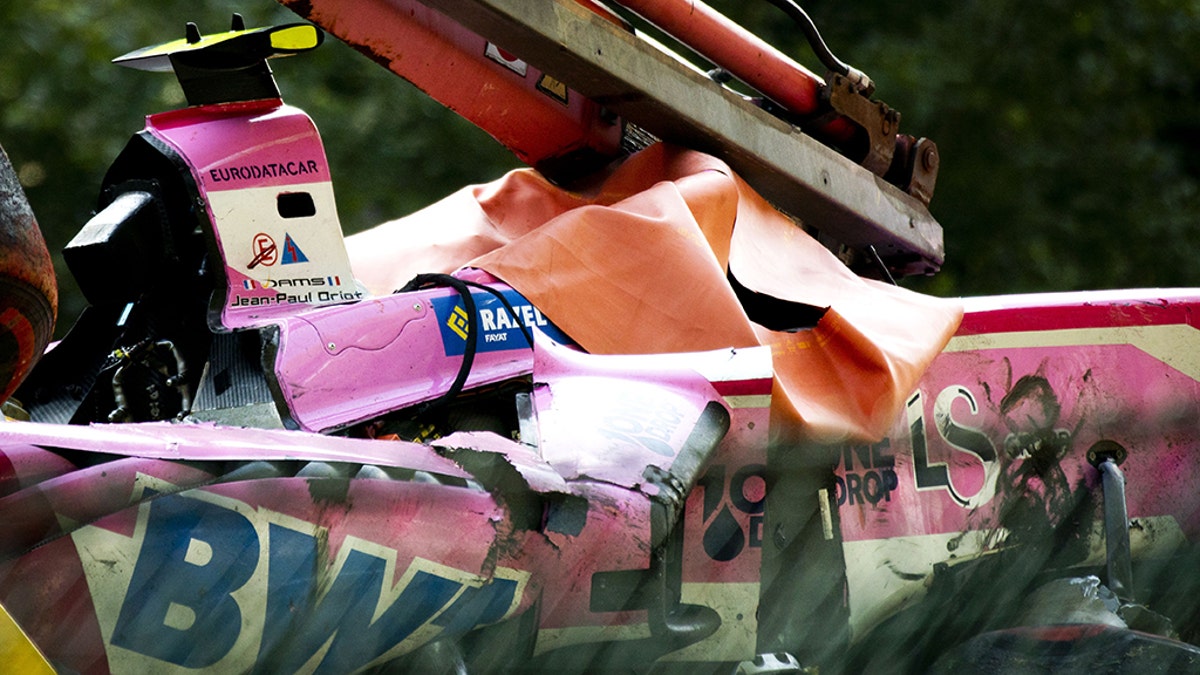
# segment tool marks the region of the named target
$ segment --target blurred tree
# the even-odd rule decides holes
[[[940,275],[908,284],[937,294],[971,294],[1200,284],[1200,270],[1194,262],[1200,253],[1200,55],[1200,4],[1194,0],[1051,0],[1043,3],[995,2],[856,3],[852,8],[827,0],[801,1],[817,22],[831,47],[841,58],[867,71],[878,84],[877,95],[904,114],[900,130],[938,142],[943,162],[932,208],[945,230],[948,260]],[[801,37],[768,4],[725,1],[717,5],[817,69]]]
[[[1162,285],[1200,285],[1200,271],[1193,262],[1200,251],[1200,159],[1200,2],[1190,0],[1052,0],[1036,3],[931,0],[916,4],[803,0],[834,52],[876,79],[878,96],[903,113],[902,131],[937,140],[944,158],[932,209],[946,230],[947,264],[938,276],[906,282],[916,289],[946,295]],[[208,32],[224,28],[233,10],[244,13],[250,26],[297,20],[293,14],[268,0],[161,1],[150,5],[129,0],[30,0],[0,4],[0,138],[20,173],[53,252],[60,250],[92,211],[103,171],[147,113],[181,106],[182,97],[172,77],[124,70],[108,63],[114,56],[181,35],[184,21],[195,21]],[[409,212],[467,183],[489,180],[518,163],[490,138],[334,39],[315,53],[272,62],[285,98],[310,112],[326,139],[343,226],[348,233]],[[710,0],[711,4],[821,73],[801,35],[780,11],[763,1]],[[81,304],[58,257],[64,296],[60,331],[68,325]]]

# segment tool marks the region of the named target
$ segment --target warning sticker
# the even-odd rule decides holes
[[[284,249],[282,255],[281,264],[284,265],[300,263],[307,263],[308,259],[300,248],[296,244],[290,234],[285,233]]]
[[[270,235],[260,232],[253,237],[252,244],[252,257],[246,269],[253,269],[259,265],[270,266],[274,264],[278,258],[278,251],[274,240]]]
[[[536,85],[539,90],[553,98],[564,104],[568,104],[568,88],[564,83],[553,78],[548,75],[543,74]]]
[[[492,43],[488,42],[485,49],[485,56],[490,59],[502,65],[516,73],[522,77],[526,76],[528,69],[527,63],[514,55],[506,51],[501,49]]]

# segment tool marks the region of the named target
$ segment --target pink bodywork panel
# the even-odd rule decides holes
[[[1086,461],[1086,451],[1100,440],[1116,441],[1129,452],[1125,463],[1129,517],[1172,516],[1190,540],[1200,539],[1200,495],[1195,488],[1195,472],[1200,451],[1200,373],[1195,355],[1200,347],[1200,293],[1193,291],[1129,291],[1123,292],[987,298],[970,301],[961,328],[944,353],[934,361],[887,438],[877,444],[844,449],[839,465],[837,498],[844,540],[857,541],[999,528],[1006,501],[1032,490],[1050,507],[1059,496],[1081,488],[1098,491],[1099,472]],[[1035,478],[1026,464],[1034,456],[1056,467]]]

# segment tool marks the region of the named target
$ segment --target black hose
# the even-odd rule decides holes
[[[533,338],[529,328],[517,318],[518,316],[514,308],[501,292],[494,288],[480,283],[469,281],[463,281],[467,286],[478,288],[489,293],[497,298],[517,324],[526,340],[530,349],[534,348]]]
[[[461,391],[471,371],[477,350],[477,332],[475,322],[476,308],[472,294],[467,283],[448,274],[418,274],[396,293],[412,291],[431,286],[443,286],[452,288],[457,291],[464,305],[468,320],[463,358],[455,379],[448,390],[438,397],[422,403],[418,408],[419,414],[424,414],[455,399]]]
[[[418,408],[418,413],[424,414],[453,400],[460,394],[470,374],[477,351],[477,343],[476,306],[470,288],[478,288],[496,297],[518,324],[530,348],[533,349],[533,338],[529,328],[520,322],[512,305],[497,289],[471,281],[463,280],[448,274],[419,274],[395,293],[408,292],[434,286],[449,287],[457,291],[463,303],[467,318],[466,342],[462,361],[455,379],[448,390],[436,398],[422,403]]]
[[[792,0],[767,0],[771,4],[785,12],[800,28],[818,60],[830,71],[849,78],[856,88],[868,95],[873,91],[874,87],[873,83],[867,75],[860,70],[846,63],[833,54],[823,39],[811,17],[798,5]]]

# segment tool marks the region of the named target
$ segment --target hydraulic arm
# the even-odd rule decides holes
[[[823,80],[700,2],[625,0],[624,5],[761,94],[751,97],[735,91],[653,40],[644,38],[621,16],[591,0],[437,0],[279,0],[287,6],[392,70],[494,136],[520,158],[564,183],[657,138],[705,151],[724,160],[764,196],[818,233],[822,241],[860,268],[896,276],[934,273],[944,260],[942,229],[928,210],[938,167],[937,148],[931,141],[897,134],[899,113],[870,98],[870,82],[856,69]]]

